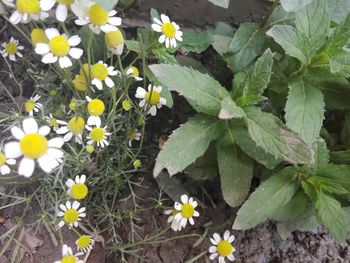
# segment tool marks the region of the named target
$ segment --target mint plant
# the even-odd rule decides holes
[[[275,1],[269,15],[262,25],[244,23],[235,31],[227,24],[217,23],[215,30],[209,31],[213,36],[211,44],[235,75],[231,87],[225,88],[209,75],[193,68],[176,65],[157,64],[149,67],[152,73],[163,86],[184,96],[197,113],[171,135],[158,156],[154,170],[154,176],[158,176],[163,169],[167,169],[171,176],[185,170],[189,166],[194,166],[198,158],[206,158],[207,153],[214,144],[223,197],[230,206],[235,207],[242,204],[232,228],[242,230],[249,229],[269,219],[281,221],[289,230],[302,229],[302,222],[309,221],[309,225],[313,227],[322,223],[338,241],[344,242],[348,234],[347,223],[350,217],[348,211],[349,201],[350,167],[338,160],[337,164],[331,163],[329,147],[334,147],[326,127],[323,126],[326,111],[344,116],[343,111],[350,109],[339,93],[345,92],[344,96],[348,96],[348,79],[350,72],[350,54],[347,46],[350,36],[350,15],[331,12],[342,7],[338,2],[325,0],[285,1]],[[269,177],[246,199],[249,194],[254,170],[267,172],[264,167],[269,168]]]

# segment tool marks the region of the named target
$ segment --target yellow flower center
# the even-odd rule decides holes
[[[91,71],[93,78],[95,78],[99,80],[105,80],[108,76],[108,71],[107,67],[102,64],[98,63],[91,67]]]
[[[122,102],[122,106],[124,110],[129,111],[132,107],[132,106],[131,102],[127,99]]]
[[[162,31],[165,36],[169,38],[174,38],[176,34],[176,30],[175,26],[171,23],[164,23],[162,26]]]
[[[134,168],[136,169],[140,168],[142,164],[140,160],[135,160],[133,163]]]
[[[181,213],[183,217],[188,219],[188,218],[192,217],[195,211],[192,205],[187,203],[185,204],[183,204],[181,209]]]
[[[116,47],[124,43],[124,38],[120,30],[118,28],[117,30],[109,32],[105,34],[105,42],[107,47],[112,48]]]
[[[76,263],[76,257],[72,255],[68,255],[70,256],[65,256],[61,259],[61,263]]]
[[[71,194],[74,199],[79,200],[83,199],[87,196],[88,192],[88,189],[86,185],[81,183],[76,183],[78,184],[74,184],[71,188]]]
[[[228,241],[222,240],[218,243],[217,248],[217,250],[220,256],[226,257],[227,256],[231,254],[233,249],[233,247]]]
[[[92,154],[94,151],[95,150],[93,145],[87,145],[86,147],[86,151],[90,154]]]
[[[151,105],[155,105],[159,103],[160,99],[160,93],[154,90],[151,90],[147,92],[145,96],[146,101]]]
[[[91,237],[87,235],[82,235],[82,237],[81,235],[77,241],[77,247],[81,249],[87,249],[91,242]]]
[[[6,43],[5,49],[7,53],[13,55],[17,53],[17,45],[13,43],[8,43],[7,45]]]
[[[130,66],[130,69],[132,69],[132,71],[131,75],[134,77],[139,77],[139,72],[138,68],[134,66]]]
[[[39,0],[17,0],[17,8],[20,13],[24,13],[33,14],[38,13],[40,10]]]
[[[69,52],[70,51],[70,47],[68,41],[65,37],[61,36],[57,36],[53,38],[52,38],[49,44],[50,49],[51,51],[55,56],[62,57],[66,56]]]
[[[107,12],[101,7],[97,4],[95,3],[89,8],[88,12],[88,16],[90,20],[93,25],[99,26],[107,24],[108,20],[108,12]]]
[[[128,132],[128,136],[129,140],[135,140],[137,136],[136,132],[133,130],[129,130]]]
[[[67,6],[69,6],[73,4],[74,2],[74,0],[56,0],[58,3],[63,4]]]
[[[58,121],[57,123],[57,119],[54,118],[50,118],[49,123],[51,126],[55,127],[55,128],[59,126]]]
[[[4,165],[5,165],[6,161],[6,157],[1,151],[0,154],[0,167]]]
[[[63,218],[66,223],[73,223],[77,221],[78,219],[78,213],[76,209],[69,209],[65,211],[64,216]]]
[[[92,129],[90,133],[90,137],[94,142],[98,142],[102,141],[105,135],[105,131],[101,128],[99,127],[95,127],[97,128]]]
[[[20,147],[21,151],[24,156],[32,159],[36,159],[40,157],[46,153],[48,148],[48,143],[47,139],[43,136],[39,134],[35,133],[31,133],[33,134],[28,134],[23,137],[20,141]]]
[[[34,110],[35,106],[35,101],[33,99],[29,99],[31,100],[26,101],[24,107],[25,105],[25,111],[29,113],[30,112],[33,110]]]
[[[69,105],[68,105],[70,110],[75,111],[77,107],[77,103],[75,99],[74,98],[70,101]]]
[[[87,89],[87,84],[86,79],[84,75],[76,75],[74,80],[73,81],[74,87],[79,91],[86,91]]]
[[[31,38],[33,45],[35,45],[39,43],[44,43],[48,44],[49,42],[49,40],[46,35],[43,29],[36,28],[32,30],[31,34]]]
[[[77,135],[82,133],[84,129],[85,123],[84,119],[82,117],[78,116],[79,117],[74,117],[70,120],[68,124],[68,128],[73,134]]]
[[[87,107],[88,109],[89,114],[93,116],[98,116],[102,115],[105,109],[105,105],[104,104],[101,100],[98,99],[94,99],[89,102]]]

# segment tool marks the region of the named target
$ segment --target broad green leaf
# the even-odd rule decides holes
[[[305,6],[310,4],[314,0],[281,0],[281,4],[284,9],[288,12],[293,12],[303,8]],[[319,0],[315,0],[317,1]]]
[[[269,84],[272,72],[273,56],[271,50],[267,49],[265,52],[256,62],[249,70],[246,74],[240,76],[244,76],[244,80],[239,80],[242,82],[239,86],[235,86],[233,93],[233,97],[237,98],[237,102],[242,106],[246,106],[253,105],[263,100],[262,94]]]
[[[218,116],[221,120],[222,119],[243,118],[245,116],[245,112],[244,111],[241,107],[237,106],[235,102],[229,97],[227,97],[223,99],[221,103],[221,109]]]
[[[243,23],[235,33],[233,38],[229,46],[227,55],[225,57],[227,61],[229,66],[234,73],[238,72],[242,70],[252,62],[261,52],[263,48],[266,38],[264,33],[262,29],[260,29],[258,25],[250,23]]]
[[[229,96],[229,93],[214,79],[208,75],[199,72],[190,68],[173,65],[160,64],[148,66],[162,85],[166,86],[171,90],[176,91],[185,97],[193,107],[196,110],[203,113],[214,116],[218,116],[221,106],[221,102],[224,98]]]
[[[284,160],[292,164],[302,163],[307,164],[313,163],[313,153],[309,147],[305,143],[296,133],[290,130],[276,117],[270,113],[263,112],[259,109],[255,107],[244,108],[247,116],[245,119],[248,127],[249,136],[255,141],[255,143],[259,146],[276,157]]]
[[[156,18],[160,20],[161,19],[159,13],[156,9],[152,8],[151,7],[150,12],[151,23],[154,23],[154,18]]]
[[[166,168],[171,176],[183,170],[192,163],[199,157],[203,155],[209,146],[210,142],[218,138],[224,129],[222,121],[221,121],[216,118],[200,115],[194,116],[196,117],[191,118],[172,133],[157,157],[154,172],[154,177],[158,176],[161,171]]]
[[[310,43],[312,43],[311,48],[313,55],[318,49],[324,45],[328,36],[330,29],[330,21],[328,5],[327,0],[317,0],[296,12],[296,27],[297,31],[301,32],[308,38]]]
[[[343,49],[346,44],[348,44],[350,36],[350,13],[349,13],[341,24],[337,26],[332,36],[329,44],[326,50],[330,57],[332,57],[344,51]]]
[[[315,203],[315,207],[316,211],[322,222],[327,228],[334,238],[341,243],[345,243],[348,233],[346,230],[347,228],[346,222],[345,213],[340,204],[337,200],[330,196],[322,192],[318,192],[317,199]]]
[[[306,207],[309,200],[308,196],[301,190],[296,194],[295,194],[285,206],[281,207],[275,211],[272,217],[272,219],[280,221],[287,221],[291,220],[295,218],[304,211]]]
[[[206,67],[199,61],[191,57],[183,55],[178,55],[175,57],[179,65],[190,68],[192,68],[202,73],[211,75],[210,74],[210,73]]]
[[[270,16],[266,24],[266,26],[270,27],[277,24],[290,24],[288,25],[294,24],[294,22],[295,14],[290,12],[285,11],[281,5],[278,5],[273,11],[273,12]]]
[[[236,125],[231,129],[235,140],[235,142],[246,154],[259,163],[270,169],[274,169],[281,161],[281,160],[276,159],[273,155],[265,151],[261,148],[257,146],[255,142],[251,139],[248,132],[245,128],[241,126]]]
[[[341,23],[348,14],[350,11],[350,0],[328,0],[329,9],[330,9],[331,20],[337,23],[337,24]]]
[[[95,2],[98,4],[107,11],[109,11],[113,9],[114,7],[118,2],[118,0],[96,0]]]
[[[350,86],[348,81],[344,79],[344,80],[340,81],[332,80],[331,82],[327,82],[323,84],[322,84],[321,88],[324,95],[326,104],[328,109],[332,109],[343,110],[345,109],[350,110]]]
[[[181,195],[185,194],[189,194],[185,188],[178,178],[174,177],[170,177],[168,173],[164,171],[163,170],[155,179],[161,191],[162,190],[163,191],[174,201],[180,202],[181,198]]]
[[[229,45],[231,41],[234,34],[234,29],[229,25],[222,22],[218,22],[216,23],[215,24],[215,31],[213,32],[214,36],[214,40],[212,44],[213,48],[222,56],[226,53],[228,52]]]
[[[318,138],[322,125],[324,117],[325,106],[324,99],[322,92],[314,87],[308,82],[300,78],[289,84],[289,93],[288,98],[285,109],[286,113],[285,117],[287,126],[292,130],[299,134],[300,136],[308,145],[312,145],[314,141]]]
[[[244,230],[252,228],[261,223],[271,218],[277,210],[287,204],[296,192],[297,188],[295,181],[294,183],[295,168],[290,168],[289,170],[285,169],[285,174],[281,174],[278,176],[274,176],[265,181],[251,194],[249,198],[238,211],[237,216],[232,227],[233,229],[240,230]]]
[[[141,44],[139,41],[129,40],[125,40],[125,45],[126,43],[127,49],[128,49],[135,52],[139,54],[142,51]]]
[[[159,48],[152,50],[154,55],[158,61],[162,62],[160,63],[173,64],[177,64],[177,62],[174,55],[168,52],[168,50],[164,47],[160,47],[162,48]]]
[[[350,150],[346,150],[348,151],[336,151],[330,152],[331,160],[333,163],[340,164],[350,164]]]
[[[317,174],[317,171],[327,166],[330,160],[330,157],[329,150],[328,150],[326,142],[322,139],[319,138],[314,142],[313,147],[315,154],[315,162],[312,166],[312,170],[313,168]]]
[[[276,25],[266,32],[266,34],[272,37],[278,44],[282,46],[286,53],[291,56],[296,58],[304,64],[308,64],[310,57],[310,44],[306,36],[299,32],[293,27],[288,25]]]
[[[120,0],[120,2],[125,6],[123,7],[128,7],[133,4],[134,0]]]
[[[318,177],[322,177],[323,180],[332,183],[336,183],[344,187],[350,191],[350,166],[348,165],[341,165],[329,164],[325,166],[318,170],[316,176]]]
[[[204,51],[213,43],[214,39],[213,35],[211,33],[203,31],[203,32],[188,31],[184,31],[183,34],[183,41],[179,43],[180,48],[186,51],[200,53]]]
[[[230,0],[208,0],[215,5],[225,8],[228,8],[229,6]]]
[[[315,229],[319,224],[317,220],[315,215],[315,211],[312,205],[309,205],[304,211],[295,218],[286,222],[285,225],[288,230],[292,232],[293,231],[297,230],[302,231],[311,231]]]
[[[337,73],[337,74],[347,78],[350,77],[350,53],[346,52],[347,51],[342,51],[342,52],[329,58],[330,69],[332,73]]]
[[[250,188],[251,182],[253,175],[253,171],[254,163],[242,152],[235,145],[230,138],[230,130],[217,142],[217,157],[220,176],[222,193],[225,201],[232,207],[236,207],[242,204],[245,200],[248,195]],[[225,138],[229,136],[229,139]]]
[[[91,63],[96,63],[100,60],[105,61],[107,57],[107,49],[105,43],[104,38],[102,34],[99,35],[93,34],[88,26],[84,26],[78,31],[78,35],[80,36],[82,45],[87,51],[89,43],[89,38],[92,37],[91,44],[91,49],[93,56],[91,56],[95,59]]]

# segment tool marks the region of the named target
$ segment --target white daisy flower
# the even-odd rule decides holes
[[[68,188],[68,195],[77,200],[81,200],[85,198],[87,196],[88,192],[88,188],[85,183],[86,179],[86,175],[80,175],[82,176],[77,175],[75,178],[75,180],[69,179],[67,180],[66,185]]]
[[[24,105],[25,109],[25,111],[30,115],[28,116],[33,116],[35,111],[35,113],[37,113],[41,110],[43,105],[37,101],[42,97],[40,95],[36,94],[35,96],[30,98],[30,99],[26,101]]]
[[[108,50],[112,52],[112,54],[120,55],[123,53],[124,45],[124,38],[122,33],[118,28],[114,31],[111,31],[107,33],[105,33],[105,43]]]
[[[77,239],[76,244],[78,251],[83,251],[85,253],[89,252],[93,248],[95,241],[91,236],[87,235],[82,235]]]
[[[61,68],[67,68],[72,66],[72,62],[69,57],[69,56],[75,59],[79,59],[83,54],[83,50],[75,47],[80,44],[81,40],[79,36],[75,35],[68,38],[65,34],[61,35],[57,29],[53,28],[49,28],[44,31],[46,35],[49,40],[49,44],[44,43],[40,43],[36,44],[35,51],[37,54],[42,55],[42,62],[46,64],[56,63],[58,59]]]
[[[131,77],[133,77],[136,81],[140,81],[144,79],[138,76],[140,75],[138,68],[134,66],[131,66],[127,69],[126,74]]]
[[[53,262],[56,263],[83,263],[84,261],[79,259],[78,257],[83,255],[83,253],[79,252],[74,255],[72,249],[68,246],[65,243],[62,248],[62,256],[63,256],[61,260]]]
[[[86,100],[88,101],[87,109],[90,116],[89,117],[87,121],[87,125],[93,125],[100,126],[101,124],[101,120],[100,116],[104,113],[105,107],[105,105],[103,101],[99,99],[91,99],[90,97],[86,96]]]
[[[21,58],[24,56],[18,51],[25,49],[24,48],[24,47],[19,45],[19,41],[12,37],[8,43],[2,43],[2,46],[4,49],[0,51],[0,52],[5,59],[8,55],[11,61],[16,61],[16,55]]]
[[[6,155],[2,152],[0,150],[0,172],[2,175],[6,175],[10,173],[10,167],[7,165],[14,165],[16,164],[16,160],[14,159],[7,159]]]
[[[65,205],[64,204],[60,204],[59,206],[61,210],[61,211],[58,212],[57,216],[59,217],[63,217],[61,221],[59,222],[58,227],[62,227],[66,224],[70,227],[76,227],[78,226],[78,222],[81,221],[81,218],[86,217],[85,208],[85,207],[78,208],[80,207],[80,203],[77,201],[72,201],[74,202],[67,201]]]
[[[15,7],[14,0],[2,0],[1,2],[7,6],[13,8]]]
[[[132,147],[132,141],[137,140],[135,141],[140,141],[141,137],[142,134],[136,129],[132,130],[131,128],[129,131],[128,129],[128,139],[129,139],[128,143],[129,147]]]
[[[56,130],[56,133],[61,135],[65,134],[63,138],[65,142],[67,142],[71,140],[74,135],[75,139],[75,142],[82,144],[82,134],[84,130],[85,125],[85,121],[82,117],[78,116],[70,119],[71,120],[67,123],[62,121],[63,125],[63,126]]]
[[[23,156],[23,157],[19,164],[18,173],[26,177],[30,177],[33,173],[35,168],[35,160],[37,160],[39,165],[44,172],[49,173],[61,163],[63,158],[63,151],[59,149],[64,145],[63,138],[59,137],[53,138],[49,140],[45,137],[51,132],[49,126],[43,126],[39,128],[37,123],[34,118],[29,117],[29,118],[24,119],[22,124],[23,130],[15,126],[11,130],[12,135],[19,141],[8,142],[5,146],[4,151],[7,158],[15,159]]]
[[[209,248],[209,253],[211,253],[210,258],[212,260],[216,259],[218,256],[218,262],[221,263],[226,263],[225,258],[226,258],[230,261],[234,261],[235,259],[234,255],[232,254],[237,250],[232,246],[232,242],[236,239],[234,235],[230,235],[230,231],[226,230],[222,239],[218,233],[214,233],[213,238],[210,238],[211,242],[214,245]]]
[[[68,15],[68,10],[70,9],[75,10],[79,9],[79,5],[78,1],[74,0],[40,0],[40,6],[43,11],[48,11],[52,9],[57,2],[57,8],[55,14],[57,20],[61,22],[65,21]]]
[[[59,125],[64,125],[67,123],[63,121],[56,119],[50,112],[49,116],[47,116],[45,117],[49,125],[50,126],[51,126],[54,131],[57,131],[59,129]]]
[[[114,83],[113,80],[108,76],[115,76],[120,72],[113,67],[114,66],[109,66],[101,61],[99,61],[99,62],[91,66],[91,76],[92,80],[91,82],[98,90],[102,90],[103,88],[103,81],[110,88],[114,87]]]
[[[166,48],[170,48],[168,47],[174,48],[178,45],[176,41],[183,41],[182,37],[183,33],[180,31],[180,27],[174,22],[171,22],[168,16],[167,16],[163,14],[161,16],[161,21],[157,18],[153,18],[154,24],[152,24],[152,29],[157,32],[161,32],[162,34],[159,39],[159,43],[165,43]]]
[[[180,212],[174,215],[173,228],[171,228],[175,231],[180,231],[181,229],[186,227],[187,223],[188,220],[191,225],[194,225],[194,221],[193,217],[199,217],[199,213],[194,209],[197,207],[197,201],[196,201],[191,197],[189,198],[186,194],[181,196],[182,205],[181,203],[175,202],[174,206],[175,210],[180,211]]]
[[[159,109],[163,106],[161,105],[166,105],[166,99],[162,97],[161,96],[160,94],[162,90],[162,86],[152,86],[151,83],[148,87],[148,91],[147,91],[141,87],[137,88],[135,97],[138,98],[142,99],[139,104],[140,108],[144,107],[146,111],[148,108],[148,114],[150,114],[155,117],[157,111],[157,107]]]
[[[171,228],[175,231],[181,231],[182,227],[176,223],[178,222],[176,221],[174,221],[175,215],[181,212],[182,211],[179,211],[175,209],[167,209],[169,210],[165,210],[164,213],[165,215],[169,215],[168,220],[167,218],[167,223],[171,224]]]
[[[108,146],[109,144],[109,142],[107,140],[107,136],[108,136],[112,133],[107,132],[107,126],[101,128],[100,125],[96,125],[94,128],[87,125],[86,124],[86,128],[89,132],[89,134],[87,137],[88,141],[87,144],[90,145],[96,143],[98,147],[104,148],[104,146]]]
[[[17,9],[13,12],[10,18],[10,22],[13,24],[17,24],[21,22],[23,23],[27,23],[31,21],[32,20],[43,20],[49,16],[50,15],[46,12],[42,12],[40,8],[39,0],[16,0],[16,5]]]
[[[76,24],[82,26],[88,24],[90,28],[94,33],[99,34],[101,31],[107,33],[111,31],[115,31],[117,28],[117,26],[121,25],[121,21],[122,21],[120,17],[115,17],[116,13],[115,9],[108,12],[106,11],[100,6],[96,3],[91,3],[91,4],[87,10],[86,14],[75,21]]]

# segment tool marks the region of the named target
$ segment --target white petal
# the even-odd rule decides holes
[[[227,257],[230,261],[234,261],[235,260],[235,256],[234,258],[233,254],[228,255]]]
[[[80,204],[78,201],[74,201],[72,205],[72,208],[77,210],[79,208]]]
[[[157,24],[152,24],[151,26],[154,31],[158,32],[162,32],[162,26]]]
[[[159,101],[160,104],[162,105],[166,105],[166,101],[167,102],[165,98],[161,97]]]
[[[141,87],[138,87],[136,91],[136,93],[135,97],[138,98],[144,98],[147,92],[146,90]]]
[[[63,22],[66,20],[67,16],[67,6],[63,4],[59,4],[56,10],[56,17],[58,21]]]
[[[170,23],[170,21],[169,17],[163,14],[161,14],[161,19],[163,23]]]
[[[192,217],[189,218],[189,223],[192,225],[194,225],[194,221]]]
[[[72,179],[68,179],[66,182],[66,186],[70,188],[74,185],[75,185],[75,183]]]
[[[100,27],[101,31],[105,32],[106,33],[113,31],[117,30],[116,29],[116,27],[112,25],[108,24],[104,25]],[[96,32],[98,35],[97,31]]]
[[[83,50],[79,48],[71,48],[69,52],[69,55],[75,59],[79,59],[83,54]]]
[[[33,173],[35,168],[35,163],[33,159],[28,158],[24,157],[20,162],[18,170],[19,175],[23,175],[23,176],[28,178],[32,176]]]
[[[114,10],[112,10],[108,12],[108,16],[111,17],[116,15],[118,13]]]
[[[48,44],[42,43],[38,43],[37,45],[36,43],[35,51],[36,53],[41,55],[46,54],[50,51],[49,46]]]
[[[162,23],[158,18],[154,17],[153,20],[156,24],[162,25]]]
[[[13,24],[17,24],[22,20],[22,16],[19,12],[19,11],[16,10],[11,16],[10,18],[10,22]]]
[[[58,30],[55,28],[49,28],[45,30],[45,33],[49,40],[50,40],[55,37],[60,35]]]
[[[46,136],[50,133],[50,129],[51,130],[49,126],[43,126],[39,128],[38,133],[44,136]]]
[[[68,42],[70,46],[76,46],[80,44],[81,40],[79,36],[77,35],[75,35],[71,37],[68,39]]]
[[[176,202],[175,201],[174,208],[177,210],[181,210],[182,206],[180,203]]]
[[[65,222],[64,221],[60,221],[58,224],[58,225],[61,229],[65,224]],[[61,263],[61,261],[56,261],[59,263]]]
[[[0,172],[2,175],[6,175],[10,173],[10,169],[9,166],[5,165],[2,165],[0,168]]]
[[[59,61],[60,66],[62,69],[67,68],[72,66],[72,63],[70,59],[66,56],[62,57],[61,58],[60,56]]]
[[[56,2],[56,0],[41,0],[40,3],[40,7],[43,11],[47,11],[52,9],[52,8]]]
[[[218,243],[215,239],[211,238],[210,239],[210,240],[213,245],[217,245]]]
[[[47,53],[47,54],[43,56],[42,61],[42,62],[46,64],[54,63],[59,59],[51,53]]]
[[[152,115],[150,116],[155,116],[157,112],[157,108],[154,104],[153,107],[152,105],[148,112],[150,114]]]
[[[218,253],[214,253],[210,255],[210,260],[214,260],[218,255]]]
[[[198,211],[194,211],[193,217],[198,217],[199,216],[199,212]]]
[[[224,233],[224,240],[227,241],[230,236],[230,231],[226,230]]]
[[[219,256],[219,258],[218,262],[221,263],[226,263],[225,260],[225,258],[221,256]]]
[[[23,120],[23,130],[25,134],[37,133],[38,131],[38,125],[34,118],[27,118]]]
[[[57,138],[50,139],[48,142],[48,147],[51,148],[61,148],[63,146],[64,142],[63,138],[61,137],[55,137]]]
[[[4,150],[5,156],[8,158],[15,158],[13,159],[20,157],[22,154],[20,147],[20,146],[19,142],[10,142],[5,145]]]
[[[93,79],[91,83],[96,86],[98,90],[102,90],[103,89],[103,85],[101,81],[97,79]]]
[[[81,175],[80,179],[80,183],[85,183],[86,179],[86,175],[84,174],[82,175]]]
[[[166,38],[166,36],[165,35],[161,35],[159,38],[159,43],[161,43],[161,44],[165,42]]]
[[[185,193],[184,195],[181,195],[181,200],[183,204],[188,203],[188,197]]]
[[[64,126],[56,130],[56,133],[59,134],[65,134],[69,131],[68,126]]]
[[[81,26],[85,25],[89,23],[89,20],[82,18],[80,18],[76,20],[75,21],[76,24]]]
[[[6,163],[10,165],[15,165],[16,164],[16,160],[14,159],[8,159],[7,158]]]
[[[111,78],[107,77],[105,80],[106,85],[111,88],[114,86],[114,83]]]
[[[213,236],[213,237],[218,244],[221,240],[221,238],[219,234],[218,233],[214,233]]]
[[[211,246],[209,249],[210,254],[211,253],[215,253],[217,251],[217,247],[215,246]]]
[[[55,159],[62,159],[64,155],[63,151],[59,150],[61,149],[54,148],[50,148],[47,150],[47,154],[51,157]]]
[[[231,243],[235,240],[235,236],[233,235],[231,235],[228,239],[227,241],[230,243]]]
[[[122,21],[120,17],[111,17],[108,19],[108,23],[112,25],[117,26],[121,25]]]
[[[15,126],[11,128],[11,132],[12,134],[17,140],[21,140],[25,135],[23,131],[19,128]]]
[[[73,136],[73,133],[71,132],[67,132],[69,133],[66,133],[64,137],[63,136],[64,142],[67,142],[71,140]]]
[[[59,163],[56,159],[51,157],[49,154],[45,154],[45,155],[39,158],[38,160],[39,166],[40,164],[41,169],[47,173],[49,173],[55,168],[59,165]]]
[[[166,38],[165,45],[166,43],[166,48],[169,48],[170,44],[170,42],[169,38]]]

